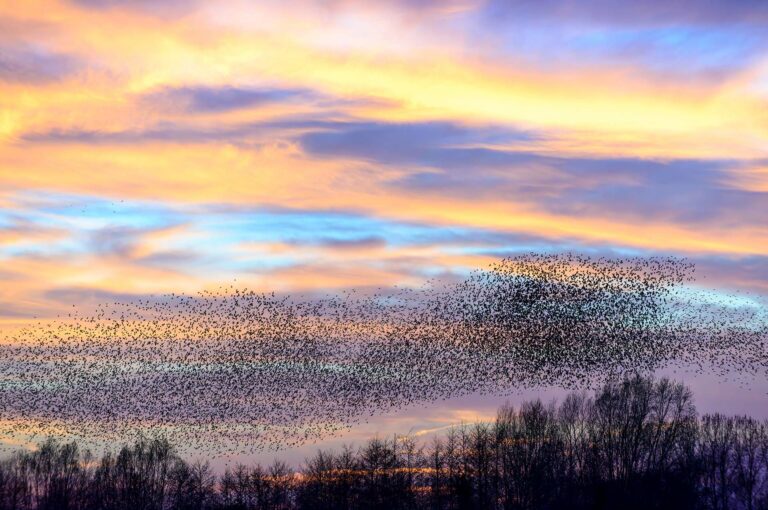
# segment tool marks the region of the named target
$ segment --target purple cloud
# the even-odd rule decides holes
[[[716,219],[725,222],[744,222],[746,218],[768,217],[768,202],[763,194],[728,188],[721,184],[740,162],[725,160],[684,160],[660,161],[627,157],[588,158],[547,156],[531,152],[495,150],[471,145],[517,139],[531,139],[533,135],[483,128],[467,128],[447,123],[422,123],[406,124],[352,123],[301,135],[301,144],[307,152],[324,157],[352,157],[376,163],[415,169],[411,173],[390,183],[402,191],[417,191],[471,198],[503,198],[519,202],[531,202],[550,211],[562,214],[588,214],[635,217],[658,217],[693,223],[701,223]]]
[[[305,101],[317,99],[317,94],[309,90],[297,89],[267,88],[245,88],[228,86],[219,87],[191,86],[187,87],[169,88],[151,94],[146,98],[149,102],[157,104],[182,104],[187,111],[198,112],[220,112],[256,106],[265,104],[299,100]]]
[[[559,21],[565,20],[589,23],[600,23],[630,25],[668,25],[691,24],[720,25],[738,23],[762,25],[768,23],[768,3],[751,0],[647,0],[640,2],[618,2],[611,0],[591,0],[580,2],[565,0],[489,0],[483,4],[482,9],[491,18],[504,20],[515,19],[533,19]]]
[[[30,46],[13,45],[15,46],[0,46],[0,81],[15,83],[27,83],[36,84],[57,81],[75,72],[80,66],[79,60],[70,55],[52,52]]]

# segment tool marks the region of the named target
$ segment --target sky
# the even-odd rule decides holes
[[[695,262],[698,288],[714,296],[734,292],[765,306],[768,276],[768,3],[742,0],[612,2],[605,0],[396,0],[387,2],[196,0],[31,0],[0,5],[0,333],[99,302],[170,292],[192,293],[231,284],[266,291],[310,293],[397,285],[416,286],[431,278],[456,278],[505,256],[531,252],[627,256],[674,255]]]

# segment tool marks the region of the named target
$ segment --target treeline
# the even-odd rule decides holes
[[[0,463],[0,510],[80,509],[84,510],[189,509],[522,509],[589,508],[768,509],[768,422],[745,417],[697,416],[689,389],[678,383],[635,376],[608,384],[595,395],[571,394],[560,405],[531,401],[518,408],[502,407],[495,421],[456,428],[424,445],[412,437],[375,438],[359,449],[345,448],[340,452],[319,451],[296,472],[280,461],[268,467],[240,465],[217,476],[207,462],[182,460],[167,441],[148,438],[97,459],[76,444],[48,440],[33,451],[20,451]]]

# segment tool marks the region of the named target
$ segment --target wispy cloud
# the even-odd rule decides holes
[[[30,45],[0,45],[0,81],[32,85],[53,82],[74,74],[82,65],[76,57],[65,53],[61,53]]]
[[[591,2],[401,1],[376,4],[343,1],[241,2],[128,2],[117,0],[36,1],[0,7],[0,253],[7,276],[0,300],[15,304],[14,315],[59,309],[58,290],[137,293],[200,288],[235,279],[258,288],[338,288],[424,280],[431,275],[456,273],[521,250],[643,254],[674,253],[697,258],[720,286],[760,289],[765,276],[758,266],[768,251],[766,165],[766,9],[756,2]]]

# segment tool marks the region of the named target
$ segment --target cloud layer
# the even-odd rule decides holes
[[[677,254],[694,258],[716,288],[764,292],[768,285],[763,267],[768,257],[768,160],[766,10],[756,2],[648,2],[619,6],[604,2],[400,1],[377,5],[348,2],[241,2],[149,2],[41,0],[0,8],[0,255],[3,265],[0,322],[14,325],[32,317],[51,317],[92,293],[192,292],[233,280],[252,287],[312,291],[396,283],[414,286],[435,274],[456,277],[497,257],[527,251],[654,255]]]

